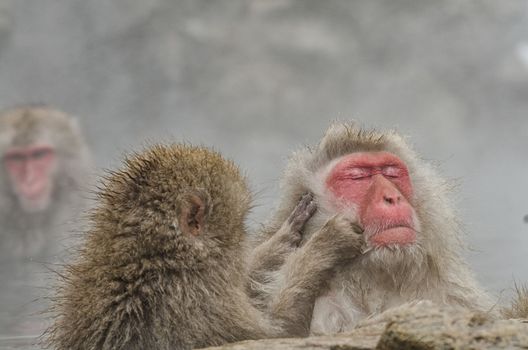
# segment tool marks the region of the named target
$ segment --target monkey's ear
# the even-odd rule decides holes
[[[194,190],[182,195],[180,199],[180,208],[178,218],[179,227],[184,234],[191,234],[196,236],[203,233],[204,226],[210,209],[210,198],[206,192],[197,190]]]

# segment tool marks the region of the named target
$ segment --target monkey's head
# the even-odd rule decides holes
[[[124,168],[111,174],[107,179],[100,193],[101,201],[93,216],[96,228],[116,245],[124,245],[115,252],[120,255],[124,251],[133,250],[133,254],[143,256],[154,256],[173,260],[181,267],[197,268],[201,262],[209,261],[211,257],[228,255],[230,251],[238,251],[245,235],[244,221],[249,207],[251,197],[245,179],[233,163],[223,158],[216,152],[204,148],[178,144],[168,146],[158,145],[138,154],[127,157]]]
[[[57,110],[44,106],[37,105],[17,108],[5,112],[0,115],[0,155],[2,159],[2,168],[4,183],[5,195],[12,197],[19,207],[24,211],[30,213],[46,211],[59,189],[55,178],[62,177],[62,185],[67,187],[69,183],[76,183],[76,179],[70,178],[74,172],[68,169],[70,160],[78,158],[84,145],[78,127],[74,120],[67,115]]]
[[[308,236],[325,223],[328,218],[338,213],[346,216],[363,231],[367,249],[360,260],[365,263],[374,264],[383,269],[398,269],[418,266],[423,263],[435,263],[436,257],[445,255],[445,251],[458,250],[458,229],[446,195],[448,186],[437,177],[431,166],[421,161],[401,136],[393,131],[380,132],[364,130],[353,124],[344,123],[331,126],[318,146],[295,153],[286,172],[282,191],[284,198],[277,214],[279,222],[284,219],[304,192],[313,192],[318,203],[318,211],[306,226],[306,232]]]

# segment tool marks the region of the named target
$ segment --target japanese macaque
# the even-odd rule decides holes
[[[1,160],[0,191],[0,220],[1,228],[0,260],[5,260],[14,258],[25,259],[40,259],[54,253],[59,248],[61,236],[66,233],[67,221],[76,219],[86,202],[80,192],[81,188],[87,183],[91,158],[87,147],[75,120],[62,112],[45,106],[36,105],[20,107],[0,113],[0,152]]]
[[[326,245],[342,242],[340,249],[354,255],[360,252],[357,236],[349,227],[337,227],[342,222],[330,222],[320,236],[316,234],[302,247],[308,255],[300,256],[291,269],[293,276],[269,296],[274,306],[265,311],[255,308],[246,292],[247,279],[245,219],[251,203],[251,196],[244,178],[233,163],[224,159],[218,153],[202,148],[177,144],[166,146],[155,146],[126,160],[123,169],[111,173],[101,188],[98,204],[92,213],[90,226],[76,262],[61,275],[62,280],[55,303],[56,321],[49,331],[49,344],[56,349],[186,349],[242,340],[289,335],[301,320],[309,319],[316,295],[310,291],[299,296],[296,291],[305,290],[308,284],[315,290],[322,288],[321,282],[336,262],[319,255],[319,251],[329,251]],[[309,217],[312,207],[308,200],[290,214],[291,221],[298,230]],[[294,241],[296,232],[283,230],[285,241]],[[299,267],[309,270],[311,275],[304,277]]]
[[[463,247],[460,236],[461,231],[447,196],[450,186],[437,176],[432,166],[422,161],[401,137],[393,131],[381,132],[364,130],[353,124],[333,124],[318,146],[300,151],[294,154],[284,176],[281,202],[270,222],[259,236],[262,243],[255,249],[251,263],[251,291],[261,308],[273,307],[273,294],[287,279],[298,278],[290,269],[294,261],[308,254],[303,247],[330,221],[348,222],[363,237],[364,245],[360,254],[352,254],[352,260],[333,259],[335,264],[330,273],[321,278],[328,282],[322,288],[311,292],[317,294],[312,316],[305,324],[305,334],[327,334],[349,330],[361,319],[407,302],[425,299],[441,304],[456,305],[474,310],[489,311],[492,305],[487,295],[481,290],[460,254]],[[288,216],[306,198],[305,193],[311,193],[317,209],[310,210],[302,228],[302,238],[296,237],[299,249],[283,243],[278,239],[284,227],[288,226]],[[327,257],[336,257],[335,249],[343,242],[334,241],[328,234],[328,244],[310,258],[327,263]]]

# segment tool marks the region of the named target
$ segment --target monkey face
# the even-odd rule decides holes
[[[36,144],[22,147],[13,147],[7,150],[3,157],[4,166],[8,174],[12,190],[18,200],[20,206],[27,212],[39,212],[45,210],[48,206],[52,195],[54,183],[54,178],[57,166],[57,162],[55,150],[52,146],[45,144]]]
[[[386,152],[360,152],[347,155],[333,162],[325,181],[325,186],[329,191],[331,197],[330,201],[334,202],[338,208],[346,212],[348,208],[353,208],[357,222],[363,230],[369,244],[376,247],[413,245],[416,241],[416,231],[417,222],[414,209],[410,202],[412,197],[413,189],[407,168],[403,161],[393,154]]]

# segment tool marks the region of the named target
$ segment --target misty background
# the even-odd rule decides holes
[[[265,220],[278,198],[278,181],[289,154],[302,145],[316,144],[331,121],[353,119],[368,127],[393,128],[408,136],[423,157],[436,162],[444,174],[458,182],[457,202],[470,246],[469,261],[483,285],[495,296],[506,295],[515,280],[528,283],[528,225],[523,220],[528,211],[528,1],[464,0],[425,1],[399,0],[372,1],[346,0],[176,0],[0,0],[0,106],[5,107],[32,102],[44,102],[78,116],[98,163],[93,173],[118,166],[124,152],[138,150],[151,142],[186,141],[214,147],[237,162],[246,173],[257,196],[250,222],[253,227]]]

